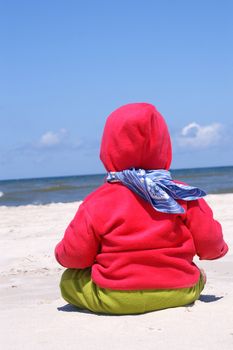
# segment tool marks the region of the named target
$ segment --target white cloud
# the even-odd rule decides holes
[[[218,144],[222,137],[222,135],[223,125],[219,123],[215,123],[208,125],[202,126],[195,122],[192,122],[184,127],[181,131],[179,136],[178,137],[178,145],[181,147],[189,147],[198,149],[203,148],[205,148]]]
[[[67,133],[67,130],[65,129],[61,129],[57,132],[55,132],[49,131],[44,133],[40,138],[39,142],[39,146],[46,147],[52,147],[60,144],[64,139]]]

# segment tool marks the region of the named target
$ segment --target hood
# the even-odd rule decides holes
[[[171,141],[167,126],[162,116],[153,105],[146,103],[135,103],[125,105],[112,112],[107,119],[103,133],[100,153],[100,157],[107,171],[120,171],[132,168],[149,170],[156,169],[164,169],[168,170],[170,166],[172,157]]]

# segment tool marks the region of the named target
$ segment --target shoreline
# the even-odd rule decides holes
[[[75,205],[75,204],[79,205],[84,201],[82,200],[75,200],[77,201],[65,202],[53,202],[42,204],[36,204],[30,203],[32,204],[16,205],[0,205],[0,211],[1,209],[12,208],[26,208],[33,207],[38,208],[47,206],[48,207],[54,206],[59,205],[57,206],[66,205]],[[223,197],[232,195],[233,197],[233,192],[229,192],[225,193],[212,193],[208,194],[204,197],[203,198],[207,200],[213,196],[223,196]]]
[[[0,207],[3,206],[15,207],[29,205],[44,205],[52,203],[69,203],[79,201],[85,199],[88,195],[94,191],[105,182],[106,174],[97,174],[93,175],[65,176],[50,177],[4,181],[0,181]],[[210,195],[219,194],[224,194],[233,193],[233,184],[232,180],[233,176],[233,166],[228,167],[213,167],[182,169],[177,169],[171,170],[172,178],[195,187],[202,189]]]

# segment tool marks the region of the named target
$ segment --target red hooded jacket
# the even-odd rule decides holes
[[[100,287],[121,290],[163,289],[188,287],[196,284],[200,275],[199,270],[193,262],[193,258],[196,254],[202,259],[217,259],[226,254],[228,248],[223,239],[221,225],[213,219],[213,215],[211,209],[203,199],[188,202],[178,201],[185,209],[185,214],[166,214],[154,210],[150,204],[126,187],[119,183],[106,183],[88,196],[80,206],[74,218],[68,227],[62,240],[56,247],[55,252],[58,261],[63,267],[81,269],[91,267],[92,273],[92,280]],[[172,156],[170,137],[166,124],[163,118],[153,105],[143,103],[127,104],[113,112],[107,120],[103,135],[100,157],[107,171],[119,171],[130,168],[157,169],[169,169]]]

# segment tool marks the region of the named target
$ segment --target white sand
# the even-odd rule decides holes
[[[74,215],[79,203],[59,204],[54,204],[43,206],[0,207],[0,276],[1,280],[0,291],[1,308],[0,317],[0,349],[28,349],[32,350],[41,349],[72,349],[98,350],[111,349],[144,350],[157,349],[212,349],[233,349],[233,218],[232,214],[233,204],[233,193],[224,195],[209,195],[207,199],[214,211],[216,218],[222,223],[225,239],[229,243],[230,251],[224,258],[216,261],[198,262],[199,266],[204,267],[207,273],[208,279],[207,285],[202,294],[201,299],[192,306],[171,309],[134,316],[102,316],[89,313],[80,312],[69,306],[60,297],[58,284],[62,270],[55,261],[53,254],[55,244],[60,240],[67,225]]]

